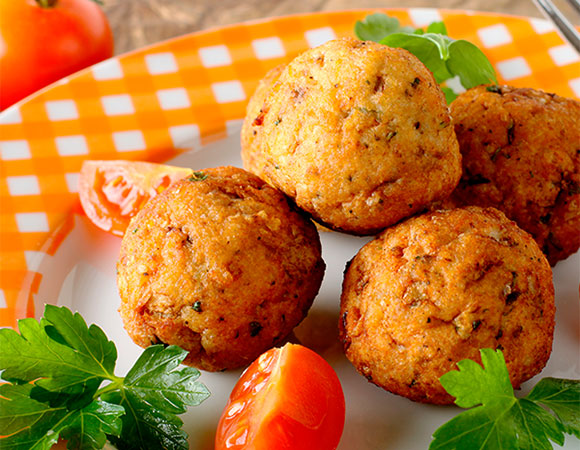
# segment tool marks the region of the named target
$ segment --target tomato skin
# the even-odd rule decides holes
[[[90,0],[58,0],[52,7],[42,7],[34,0],[0,0],[0,79],[0,111],[36,91],[72,73],[113,56],[113,36],[107,19],[99,5]]]
[[[337,448],[343,430],[345,417],[345,401],[340,381],[331,366],[320,356],[311,350],[300,345],[287,344],[283,347],[271,349],[264,353],[245,370],[233,390],[218,425],[215,443],[215,450],[331,450]]]
[[[83,162],[79,179],[79,196],[83,209],[91,221],[100,228],[117,236],[123,235],[132,217],[139,211],[146,201],[158,194],[175,182],[192,174],[192,169],[139,161],[113,160],[108,161],[88,160]]]

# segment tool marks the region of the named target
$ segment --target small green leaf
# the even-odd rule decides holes
[[[196,381],[200,374],[196,368],[186,367],[176,370],[180,364],[187,355],[187,351],[175,346],[152,345],[145,350],[125,378],[125,388],[131,391],[135,396],[145,400],[155,408],[178,414],[185,412],[187,405],[192,406],[198,405],[209,396],[209,392],[204,385]]]
[[[49,449],[62,437],[69,440],[69,449],[99,449],[103,447],[107,439],[107,435],[119,435],[121,428],[120,416],[124,413],[124,408],[96,400],[80,410],[68,410],[65,406],[52,407],[46,403],[39,402],[31,398],[32,384],[25,384],[17,385],[5,384],[0,387],[0,433],[8,436],[0,441],[0,448],[21,449]]]
[[[62,406],[58,407],[52,407],[45,403],[38,402],[30,398],[30,393],[34,385],[28,384],[13,385],[4,383],[0,388],[0,435],[8,435],[0,441],[0,447],[15,450],[27,450],[31,449],[38,450],[47,450],[57,443],[59,436],[54,430],[67,414],[66,408]]]
[[[520,449],[533,450],[552,450],[552,442],[560,445],[564,445],[564,432],[577,434],[578,426],[578,412],[580,405],[580,397],[578,389],[578,381],[550,379],[542,380],[527,397],[521,399],[515,398],[504,359],[501,350],[480,349],[483,367],[474,361],[464,360],[457,363],[459,371],[450,371],[440,378],[441,383],[448,393],[456,397],[455,403],[460,406],[470,408],[455,417],[435,431],[429,450],[516,450]],[[541,404],[552,409],[557,416],[544,409]]]
[[[487,58],[479,48],[470,42],[463,40],[458,40],[452,42],[449,46],[449,52],[450,56],[447,62],[447,66],[450,73],[459,76],[462,86],[467,89],[483,84],[493,83],[497,83],[495,71],[493,67]]]
[[[433,22],[429,24],[426,30],[427,33],[434,33],[443,35],[447,36],[448,35],[446,27],[444,23],[445,22],[440,21],[438,22]]]
[[[79,313],[74,314],[67,308],[47,304],[45,308],[44,318],[63,339],[65,344],[83,354],[89,355],[96,361],[103,366],[106,372],[112,372],[115,366],[117,355],[115,344],[108,340],[103,330],[94,324],[89,327]]]
[[[187,355],[187,351],[175,346],[152,345],[145,350],[129,372],[119,390],[104,395],[103,400],[123,406],[127,413],[123,418],[123,427],[120,439],[113,439],[119,449],[160,448],[176,450],[188,448],[187,435],[181,429],[182,422],[175,414],[183,413],[188,405],[193,406],[198,405],[209,396],[209,392],[204,385],[196,381],[200,373],[196,368],[184,367],[178,370],[179,365]]]
[[[450,88],[448,87],[441,87],[441,89],[443,92],[445,96],[447,104],[449,104],[454,100],[456,99],[458,95]]]
[[[115,346],[96,325],[88,327],[82,317],[63,307],[48,306],[40,322],[30,319],[19,320],[19,333],[9,329],[0,329],[0,369],[3,378],[10,383],[0,384],[0,447],[18,450],[49,450],[61,437],[68,440],[68,448],[86,450],[101,449],[108,439],[114,440],[119,448],[188,449],[187,436],[181,428],[183,423],[175,414],[185,412],[187,406],[200,404],[209,394],[207,388],[196,380],[200,374],[197,369],[179,366],[188,352],[174,346],[153,346],[145,350],[125,379],[116,377],[113,372],[117,354]],[[104,380],[112,382],[98,389]]]
[[[360,40],[379,42],[384,38],[390,34],[399,32],[410,33],[416,31],[411,27],[401,27],[398,19],[382,13],[375,13],[365,17],[362,21],[357,21],[354,28],[355,34]]]
[[[406,49],[417,57],[433,74],[439,84],[457,76],[463,88],[468,89],[479,85],[497,81],[494,68],[481,50],[466,40],[454,40],[448,36],[446,27],[443,22],[433,22],[427,28],[426,32],[420,29],[414,30],[408,27],[401,27],[398,20],[381,13],[377,13],[368,16],[362,21],[358,21],[355,26],[355,33],[359,39],[370,40],[392,47]],[[446,88],[444,91],[448,104],[458,96],[450,88]]]
[[[154,408],[148,403],[136,395],[130,390],[121,387],[121,390],[107,394],[103,398],[108,402],[118,404],[126,410],[126,414],[122,418],[122,431],[120,437],[111,437],[111,441],[120,450],[162,449],[173,450],[188,450],[187,435],[181,428],[183,423],[178,416]]]
[[[517,439],[519,448],[525,449],[530,448],[530,449],[553,450],[550,440],[560,445],[564,445],[564,430],[562,425],[556,418],[543,408],[528,399],[524,398],[516,401],[509,412],[514,423],[514,428],[518,430]]]
[[[567,433],[572,434],[580,439],[580,380],[570,380],[547,377],[540,380],[526,398],[541,404],[551,409],[558,417],[564,425]]]
[[[382,44],[393,47],[406,49],[417,57],[433,74],[437,82],[441,83],[452,77],[448,71],[444,61],[441,58],[440,50],[437,44],[431,39],[425,38],[424,35],[415,35],[400,33],[396,33],[388,36],[381,41]]]
[[[118,405],[108,403],[101,401],[95,401],[75,413],[67,423],[62,425],[61,437],[68,440],[68,444],[67,448],[71,450],[81,450],[102,449],[107,440],[107,435],[112,436],[120,436],[122,424],[121,416],[125,414],[124,408]]]
[[[503,355],[501,351],[496,351],[489,349],[480,350],[483,367],[479,364],[472,360],[466,359],[457,363],[459,371],[452,370],[443,375],[440,379],[442,385],[448,393],[456,398],[454,403],[463,408],[468,408],[482,404],[485,404],[494,397],[486,393],[492,393],[510,400],[513,398],[513,390]],[[473,388],[478,385],[478,389]]]
[[[430,41],[434,43],[438,49],[440,58],[445,62],[450,58],[449,49],[450,46],[454,41],[450,38],[448,36],[434,33],[425,33],[422,38]]]
[[[458,415],[437,429],[433,435],[434,439],[429,446],[429,450],[509,450],[519,450],[516,444],[515,435],[515,430],[510,420],[504,420],[498,421],[480,408],[474,408],[466,411]]]
[[[111,375],[107,369],[111,365],[104,359],[97,359],[94,354],[99,354],[105,358],[109,358],[111,354],[106,352],[100,353],[94,349],[95,353],[72,348],[58,340],[67,341],[62,335],[56,339],[51,338],[44,328],[51,323],[44,320],[40,323],[33,319],[24,319],[19,321],[19,328],[20,334],[11,329],[0,329],[0,368],[5,369],[1,377],[7,381],[30,382],[36,380],[36,384],[47,390],[70,393],[81,393],[88,387],[94,389],[105,379]],[[109,346],[108,341],[102,341],[98,339],[89,345],[101,348]]]

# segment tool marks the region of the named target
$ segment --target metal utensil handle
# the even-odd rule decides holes
[[[580,12],[580,1],[578,0],[568,0],[568,2],[579,14]]]
[[[536,5],[556,27],[562,35],[575,49],[580,54],[580,34],[575,28],[552,2],[551,0],[533,0]],[[572,5],[576,8],[580,8],[578,4],[577,0],[569,0]]]

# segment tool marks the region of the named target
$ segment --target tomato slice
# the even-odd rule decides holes
[[[88,160],[82,164],[79,181],[79,195],[82,206],[89,219],[100,228],[119,236],[123,235],[131,219],[142,207],[148,200],[163,191],[173,183],[192,174],[192,169],[139,161],[113,160],[108,161]]]
[[[287,344],[283,347],[271,349],[264,353],[246,369],[234,388],[218,424],[215,443],[215,450],[233,449],[276,450],[328,450],[337,448],[343,431],[345,416],[345,401],[340,381],[332,368],[320,355],[301,345]]]

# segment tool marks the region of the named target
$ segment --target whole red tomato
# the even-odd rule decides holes
[[[106,17],[98,4],[91,0],[0,0],[0,111],[43,87],[68,75],[112,56],[113,52],[113,36]]]

